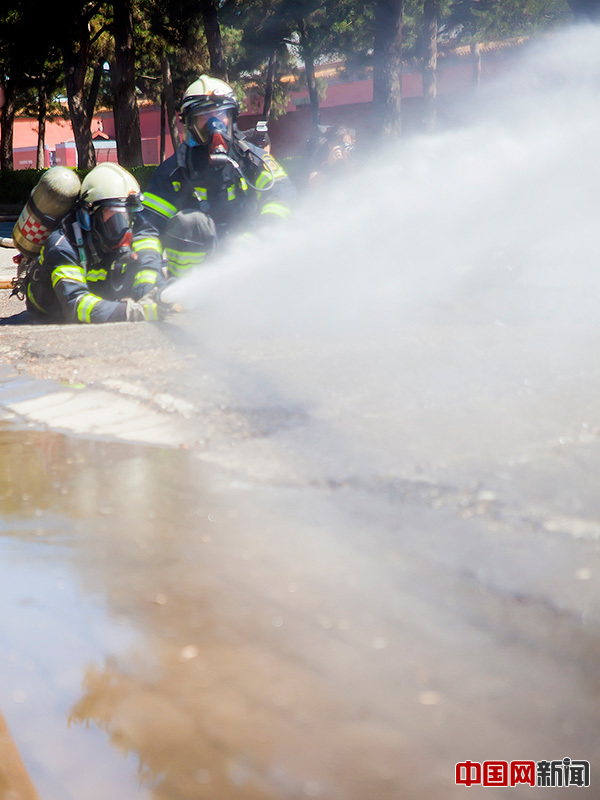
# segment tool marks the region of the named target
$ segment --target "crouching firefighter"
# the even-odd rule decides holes
[[[201,263],[221,244],[232,237],[254,234],[260,238],[264,231],[288,218],[297,193],[280,164],[265,150],[247,139],[245,134],[237,129],[239,107],[232,88],[221,80],[203,75],[187,88],[181,104],[181,117],[184,128],[184,141],[173,155],[157,168],[144,195],[142,213],[138,216],[134,230],[133,248],[144,266],[151,265],[155,270],[165,252],[169,277],[179,278]]]
[[[105,162],[92,169],[82,182],[79,196],[73,208],[62,220],[59,227],[50,233],[37,259],[27,269],[25,293],[27,308],[35,317],[50,322],[99,323],[125,321],[148,321],[162,319],[171,308],[160,301],[160,292],[165,282],[159,264],[143,267],[131,247],[134,216],[141,208],[140,186],[133,176],[117,164]]]

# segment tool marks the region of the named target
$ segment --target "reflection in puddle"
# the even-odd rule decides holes
[[[356,704],[349,689],[376,662],[385,662],[386,633],[373,629],[372,609],[348,607],[346,595],[360,564],[336,551],[326,536],[327,519],[317,512],[311,531],[282,525],[273,514],[266,519],[256,502],[238,499],[234,508],[228,493],[211,488],[207,468],[184,452],[82,441],[55,434],[17,430],[5,425],[0,432],[0,491],[3,499],[0,539],[0,704],[30,777],[42,800],[126,798],[252,798],[294,796],[348,797],[353,778],[343,775],[343,761],[361,761],[361,703],[369,702],[372,686]],[[383,721],[368,730],[376,752],[367,769],[372,787],[388,787],[400,737]],[[344,757],[326,751],[333,740]],[[395,682],[391,661],[382,672]],[[329,670],[340,684],[335,692]]]
[[[0,713],[0,799],[5,800],[10,800],[11,796],[15,800],[39,800],[39,797],[27,772],[7,726]]]
[[[277,800],[312,796],[334,800],[411,800],[454,796],[454,764],[461,759],[567,756],[589,759],[598,737],[596,683],[589,677],[597,660],[595,629],[534,595],[525,603],[508,589],[484,586],[465,566],[469,542],[480,543],[510,565],[511,541],[529,542],[526,528],[497,528],[501,520],[461,516],[451,504],[440,507],[416,485],[397,493],[352,486],[241,484],[238,474],[221,473],[186,452],[84,441],[0,425],[0,709],[10,733],[9,745],[41,800]]]

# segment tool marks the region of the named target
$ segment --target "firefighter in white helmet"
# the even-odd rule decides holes
[[[131,174],[117,164],[107,162],[94,167],[83,180],[79,197],[74,209],[64,217],[60,226],[50,234],[38,258],[28,270],[26,292],[27,310],[44,320],[88,323],[153,320],[161,318],[169,309],[157,300],[157,292],[165,282],[162,273],[150,265],[144,268],[131,248],[134,215],[141,210],[141,196],[139,184]]]
[[[221,80],[203,75],[187,88],[181,103],[181,117],[184,128],[184,141],[173,155],[157,168],[144,195],[144,210],[136,222],[133,247],[144,265],[157,265],[165,252],[169,277],[181,277],[215,250],[217,245],[235,234],[258,233],[273,224],[278,224],[289,216],[297,193],[280,164],[262,148],[250,142],[237,126],[239,107],[232,88]]]

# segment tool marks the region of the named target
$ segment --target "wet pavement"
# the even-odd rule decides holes
[[[317,353],[300,342],[260,341],[218,353],[196,338],[183,317],[158,326],[5,326],[1,336],[0,494],[2,498],[0,578],[0,732],[1,798],[154,798],[158,800],[298,798],[413,800],[462,797],[467,789],[453,784],[456,761],[588,759],[592,768],[592,789],[553,788],[557,798],[593,791],[599,736],[599,539],[600,389],[595,328],[571,323],[567,348],[564,328],[543,327],[543,351],[530,336],[530,318],[485,319],[479,305],[440,323],[408,321],[395,343],[348,352],[329,341]],[[393,364],[385,391],[369,394],[382,363]],[[469,788],[476,797],[502,797],[500,789]],[[82,423],[92,411],[103,427]],[[510,793],[524,798],[531,788],[516,786]]]
[[[595,760],[598,738],[597,531],[581,518],[527,514],[488,489],[454,491],[412,481],[349,485],[251,485],[204,464],[189,452],[94,442],[4,424],[1,431],[3,518],[0,567],[0,708],[38,797],[274,798],[453,797],[466,789],[451,788],[455,760],[573,758]]]

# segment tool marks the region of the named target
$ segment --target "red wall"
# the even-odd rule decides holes
[[[160,136],[160,108],[143,106],[139,108],[140,125],[142,137],[142,148],[144,164],[157,164],[159,158]],[[102,123],[103,132],[113,139],[115,135],[114,119],[111,112],[104,112],[98,116]],[[174,152],[169,131],[166,130],[165,157],[169,157]],[[178,127],[182,135],[182,127],[178,120]]]
[[[37,168],[37,145],[34,147],[13,148],[13,153],[14,165],[15,169],[22,169]],[[50,167],[50,151],[48,147],[46,147],[44,153],[44,167]]]
[[[56,165],[75,167],[77,166],[77,153],[73,142],[64,142],[56,145],[55,154],[56,152]]]
[[[326,124],[344,124],[356,129],[358,142],[367,141],[372,134],[372,79],[343,83],[330,83],[320,105],[321,123]],[[273,154],[281,158],[302,155],[312,127],[307,91],[294,92],[285,116],[268,124]],[[440,119],[446,114],[452,115],[454,98],[467,93],[473,85],[473,65],[469,57],[454,57],[438,63],[438,86]],[[159,160],[160,132],[160,108],[144,106],[139,109],[144,164],[157,164]],[[405,72],[402,77],[403,107],[403,125],[408,131],[420,126],[420,107],[422,91],[421,75],[417,72]],[[74,140],[69,123],[62,121],[48,121],[46,132],[46,142],[50,150],[56,150],[56,163],[76,166],[76,150],[65,145]],[[15,147],[15,168],[25,168],[30,158],[23,148],[35,148],[37,144],[37,125],[35,120],[22,118],[15,121],[14,139]],[[520,48],[512,48],[500,54],[487,54],[482,60],[482,80],[488,80],[504,70]],[[100,129],[112,139],[115,134],[112,112],[104,112],[95,116],[92,122],[92,134]],[[260,113],[245,112],[240,115],[239,127],[243,130],[253,127],[261,117]],[[97,150],[97,159],[116,161],[116,149]],[[166,158],[174,152],[168,132],[166,138]],[[180,134],[183,128],[178,120]]]

